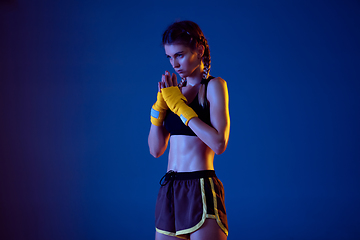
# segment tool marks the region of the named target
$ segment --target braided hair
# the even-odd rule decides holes
[[[176,22],[169,26],[163,34],[162,41],[162,45],[178,43],[176,44],[182,44],[194,50],[199,46],[204,46],[204,53],[202,57],[202,61],[204,65],[203,74],[202,78],[207,79],[209,75],[211,64],[210,49],[207,40],[199,26],[195,23],[191,21],[180,21]],[[207,104],[206,95],[206,82],[202,81],[199,91],[198,98],[199,98],[199,102],[204,108]],[[186,85],[186,78],[182,78],[178,86],[182,87]]]

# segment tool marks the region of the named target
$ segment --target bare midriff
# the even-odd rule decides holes
[[[214,170],[213,162],[214,158],[214,151],[210,149],[207,145],[196,136],[174,135],[170,137],[170,146],[168,164],[168,171],[172,170],[178,172],[188,172],[206,170]]]

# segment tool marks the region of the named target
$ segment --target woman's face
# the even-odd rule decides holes
[[[169,59],[171,64],[174,69],[179,75],[182,78],[192,76],[197,68],[199,68],[201,64],[201,57],[199,57],[199,53],[196,52],[198,51],[193,51],[188,47],[181,44],[166,44],[165,46],[164,44],[165,52],[166,54]]]

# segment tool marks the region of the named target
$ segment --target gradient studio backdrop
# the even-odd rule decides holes
[[[230,97],[231,133],[227,152],[215,158],[216,172],[224,184],[230,231],[228,240],[247,239],[360,239],[360,112],[360,29],[360,1],[225,1],[217,2],[189,1],[90,1],[47,1],[1,0],[0,12],[0,239],[73,240],[154,239],[154,210],[159,180],[166,171],[166,154],[156,160],[148,153],[147,140],[150,108],[156,98],[157,82],[165,70],[172,70],[160,45],[162,31],[175,20],[193,20],[199,24],[209,41],[212,57],[212,75],[224,78],[228,83]]]

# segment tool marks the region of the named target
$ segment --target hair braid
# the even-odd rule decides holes
[[[178,87],[182,87],[186,85],[186,78],[182,78],[178,85]]]
[[[204,66],[202,79],[206,79],[208,78],[211,66],[211,59],[209,46],[207,41],[205,37],[201,36],[199,45],[200,44],[204,46],[204,53],[202,59]],[[206,88],[205,84],[207,83],[202,83],[200,87],[199,92],[198,99],[199,97],[199,102],[204,108],[207,104],[206,93]]]
[[[204,64],[203,77],[205,79],[207,79],[209,75],[211,66],[211,59],[209,46],[207,41],[206,38],[203,38],[202,46],[203,44],[204,46],[204,54],[202,58],[203,64]]]

